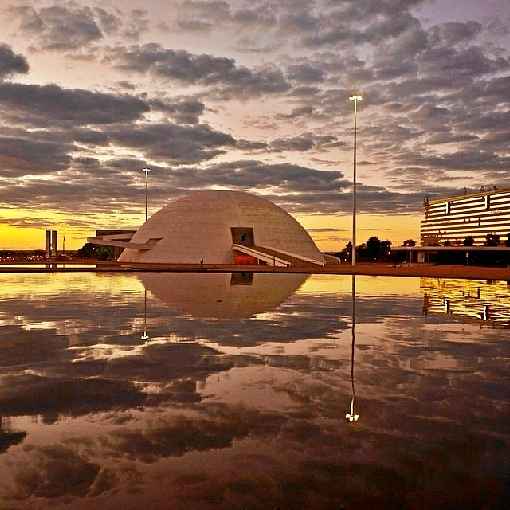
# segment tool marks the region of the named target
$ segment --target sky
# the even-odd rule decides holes
[[[353,111],[349,96],[355,93],[364,96],[359,112],[358,179],[359,241],[375,235],[396,245],[409,238],[418,239],[423,198],[444,196],[489,185],[510,186],[510,3],[506,0],[179,0],[25,1],[3,0],[0,5],[0,249],[44,247],[44,228],[58,229],[68,248],[79,248],[96,229],[136,227],[144,221],[145,195],[142,168],[149,167],[149,209],[152,214],[170,200],[190,189],[229,189],[249,191],[270,199],[295,216],[305,226],[322,250],[340,250],[351,236]]]

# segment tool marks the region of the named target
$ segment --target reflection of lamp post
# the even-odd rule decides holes
[[[151,170],[149,168],[145,168],[141,170],[143,171],[145,175],[145,219],[147,222],[148,216],[148,174]]]
[[[150,338],[149,337],[147,333],[147,291],[145,288],[144,293],[144,330],[142,335],[140,339],[146,341]]]
[[[356,318],[356,288],[355,275],[352,275],[352,311],[351,332],[352,336],[351,349],[351,380],[352,396],[350,404],[350,410],[345,414],[346,419],[350,422],[357,422],[360,416],[356,413],[355,408],[355,400],[356,396],[355,392],[354,373],[355,347],[356,336],[355,332]]]
[[[356,209],[357,205],[356,201],[357,183],[357,176],[356,172],[357,168],[357,107],[358,101],[362,101],[363,97],[360,95],[354,95],[349,98],[349,100],[354,102],[354,138],[353,161],[353,187],[352,220],[352,244],[351,259],[353,267],[356,263]]]

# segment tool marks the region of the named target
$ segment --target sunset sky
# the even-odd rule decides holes
[[[77,248],[98,228],[138,227],[144,219],[144,183],[141,168],[150,166],[150,211],[156,212],[165,202],[189,189],[237,189],[264,195],[293,214],[308,230],[323,250],[342,249],[350,236],[352,160],[352,105],[347,98],[354,92],[364,95],[359,114],[359,240],[375,235],[398,244],[409,238],[417,238],[423,197],[453,194],[485,185],[510,186],[510,1],[504,0],[183,0],[23,1],[3,0],[0,5],[0,248],[43,248],[45,228],[57,228],[69,248]]]

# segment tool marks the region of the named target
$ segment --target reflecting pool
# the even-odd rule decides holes
[[[57,273],[51,274],[0,274],[0,509],[139,509],[193,509],[507,508],[510,495],[510,286],[505,282],[283,274],[132,274]]]

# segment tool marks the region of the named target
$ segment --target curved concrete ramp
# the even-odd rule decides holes
[[[302,257],[298,255],[284,252],[271,248],[260,246],[243,246],[245,245],[234,244],[232,247],[233,251],[253,257],[266,264],[272,266],[286,267],[295,266],[321,266],[323,265],[314,260]]]

